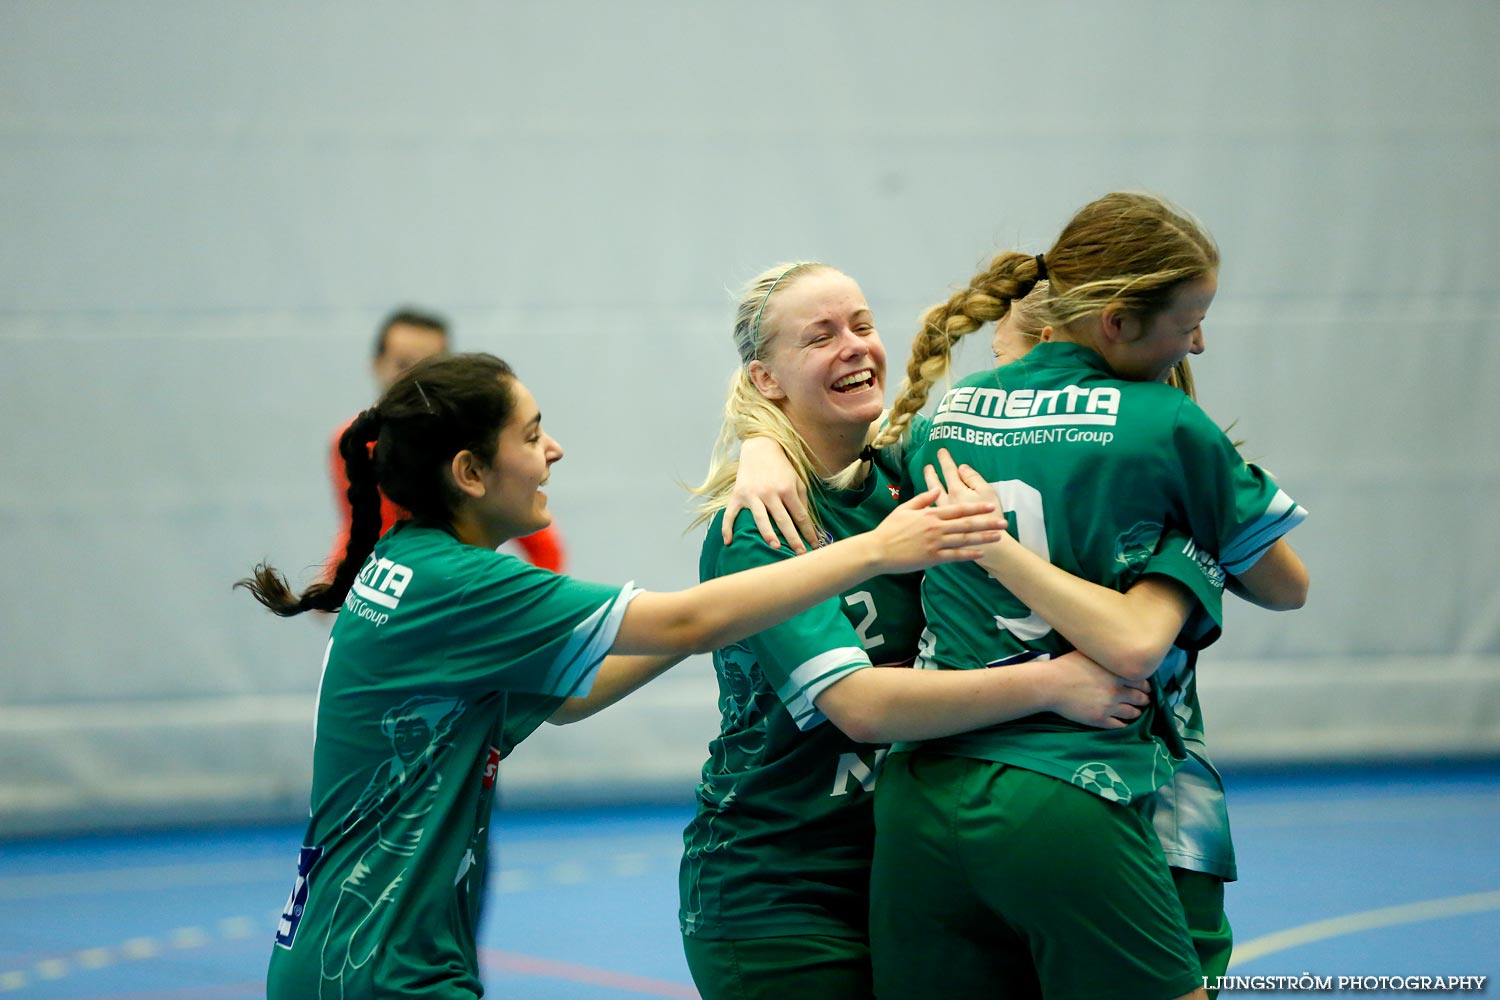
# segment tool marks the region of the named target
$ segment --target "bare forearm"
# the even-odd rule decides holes
[[[1051,709],[1050,691],[1037,666],[1030,663],[1011,667],[971,670],[935,671],[894,668],[869,668],[854,672],[825,691],[817,700],[818,708],[847,735],[860,742],[880,743],[938,738],[985,727]]]
[[[1227,586],[1238,596],[1263,608],[1279,611],[1299,609],[1305,604],[1309,586],[1308,569],[1284,537],[1276,541],[1254,565],[1237,576],[1230,577]]]
[[[1188,610],[1187,597],[1159,578],[1149,577],[1125,593],[1088,581],[1044,560],[1008,536],[985,549],[979,565],[1084,654],[1122,677],[1137,678],[1149,676],[1158,666],[1185,622]]]
[[[796,558],[710,580],[687,590],[669,593],[641,593],[629,605],[611,651],[618,653],[672,652],[681,655],[712,650],[760,631],[881,571],[875,542],[859,535]]]
[[[602,662],[589,695],[567,699],[548,720],[552,724],[563,725],[582,720],[612,705],[684,660],[684,655],[635,656],[625,655],[609,655]]]
[[[977,558],[977,547],[1000,538],[1004,523],[995,515],[992,501],[931,507],[936,491],[926,491],[897,506],[875,529],[819,549],[815,552],[711,580],[690,589],[670,594],[643,593],[634,598],[625,613],[611,650],[616,653],[684,653],[705,651],[743,639],[875,575],[913,571],[940,563]]]

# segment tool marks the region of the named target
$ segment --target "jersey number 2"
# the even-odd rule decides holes
[[[868,650],[884,642],[883,636],[871,632],[877,613],[873,597],[869,592],[861,591],[846,595],[845,602],[851,608],[863,607],[865,611],[864,618],[854,626],[864,649]]]

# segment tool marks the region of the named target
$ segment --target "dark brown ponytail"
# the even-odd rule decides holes
[[[454,455],[466,449],[488,460],[495,453],[500,427],[511,417],[513,370],[504,361],[487,354],[461,354],[427,359],[412,367],[390,386],[376,406],[362,412],[340,436],[339,451],[345,465],[352,516],[347,548],[331,579],[311,585],[299,595],[294,594],[284,576],[264,561],[233,586],[248,590],[257,601],[277,615],[289,617],[311,610],[338,611],[381,534],[381,493],[416,516],[438,522],[450,519],[457,496],[446,471]]]

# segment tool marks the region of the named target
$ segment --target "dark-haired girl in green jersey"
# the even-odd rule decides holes
[[[549,523],[544,485],[562,449],[542,428],[537,402],[504,362],[487,355],[458,355],[420,362],[346,429],[339,446],[348,470],[353,521],[348,548],[332,579],[294,595],[281,575],[263,564],[242,584],[269,609],[285,617],[313,609],[339,612],[325,654],[317,702],[311,814],[292,889],[276,935],[266,987],[270,1000],[389,997],[474,998],[481,994],[475,936],[482,895],[496,766],[543,721],[572,721],[616,701],[687,654],[735,641],[833,596],[873,574],[911,572],[940,561],[973,557],[1000,533],[989,502],[938,510],[927,493],[901,505],[874,529],[791,566],[766,567],[671,594],[585,582],[534,567],[494,547]],[[381,492],[414,515],[379,538]]]

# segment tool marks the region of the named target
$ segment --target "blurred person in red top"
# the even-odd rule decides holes
[[[426,357],[449,352],[448,322],[435,314],[402,307],[385,318],[375,338],[371,368],[381,393],[409,368]],[[349,422],[345,422],[334,433],[330,461],[330,474],[340,519],[340,530],[326,565],[331,573],[346,549],[353,511],[347,497],[348,484],[344,463],[338,451],[338,442]],[[536,566],[556,572],[563,570],[565,554],[554,522],[531,535],[514,539],[515,544],[527,560]],[[406,511],[382,495],[382,534],[407,515]]]

